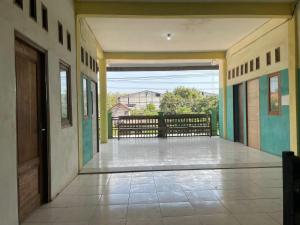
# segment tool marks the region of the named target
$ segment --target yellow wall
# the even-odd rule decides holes
[[[265,24],[257,30],[230,48],[227,52],[226,56],[228,65],[227,69],[228,71],[239,66],[248,62],[248,73],[230,80],[227,79],[227,85],[237,84],[247,80],[251,80],[260,76],[288,68],[288,22],[277,19],[275,20],[271,20]],[[280,47],[281,56],[281,60],[279,63],[275,63],[275,54],[274,52],[276,47]],[[266,53],[270,51],[271,52],[272,64],[269,66],[266,65]],[[258,70],[255,69],[255,58],[260,56],[260,69]],[[250,73],[250,60],[254,59],[254,71]]]

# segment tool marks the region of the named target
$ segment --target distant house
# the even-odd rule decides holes
[[[127,106],[131,109],[145,109],[148,104],[154,104],[156,108],[159,108],[160,104],[160,102],[161,94],[156,92],[145,90],[145,91],[134,93],[129,94],[118,97],[118,102]]]
[[[130,111],[129,107],[128,107],[125,105],[121,103],[118,103],[112,107],[109,111],[110,112],[112,112],[112,117],[126,116],[130,115]]]

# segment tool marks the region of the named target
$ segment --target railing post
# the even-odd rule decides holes
[[[211,116],[212,132],[212,136],[217,136],[218,131],[217,126],[217,115],[216,110],[212,109],[211,112]]]
[[[166,127],[164,119],[164,112],[158,112],[158,137],[161,138],[165,138],[166,136]]]
[[[108,138],[111,139],[113,138],[113,131],[112,116],[112,112],[108,112],[108,118],[107,116],[108,120]]]

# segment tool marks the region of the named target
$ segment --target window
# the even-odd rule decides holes
[[[67,48],[70,52],[71,50],[71,36],[69,32],[67,32]]]
[[[275,49],[275,63],[276,63],[280,62],[281,58],[280,51],[280,47],[279,47]]]
[[[60,64],[60,84],[61,104],[61,122],[63,127],[70,126],[72,125],[72,115],[71,96],[71,75],[70,66],[65,63],[61,61]]]
[[[248,72],[248,63],[245,63],[244,67],[244,71],[246,75]]]
[[[250,62],[250,71],[251,73],[254,69],[254,61],[252,59]]]
[[[85,56],[84,55],[84,50],[82,46],[81,49],[81,62],[84,63]]]
[[[228,71],[228,80],[232,79],[231,78],[231,71]]]
[[[48,12],[46,7],[42,4],[42,26],[47,32],[48,30]]]
[[[241,75],[245,74],[244,73],[244,65],[241,65],[240,69],[241,71]]]
[[[29,13],[30,17],[34,19],[36,22],[37,18],[37,13],[36,4],[36,0],[30,0],[29,3]]]
[[[97,62],[96,64],[96,73],[100,72],[99,71],[99,66]]]
[[[256,70],[259,70],[260,68],[260,58],[258,56],[256,59]]]
[[[85,61],[87,67],[88,65],[88,54],[89,53],[85,52]]]
[[[232,78],[235,78],[235,69],[232,69]]]
[[[280,88],[279,81],[279,75],[277,74],[273,75],[272,74],[269,78],[269,113],[272,114],[279,114],[280,110],[281,101],[281,96],[279,88]]]
[[[87,118],[88,116],[88,94],[87,85],[88,87],[87,82],[88,82],[87,79],[83,78],[83,108],[84,118]]]
[[[267,52],[269,53],[266,53],[266,64],[267,66],[271,65],[271,52]]]
[[[61,23],[59,21],[58,24],[58,35],[59,43],[63,44],[63,27]]]
[[[90,67],[91,71],[93,67],[93,60],[91,56],[90,57]]]
[[[23,9],[23,0],[14,0],[14,3],[19,7],[22,9]]]
[[[236,77],[240,76],[239,75],[239,67],[236,67]]]

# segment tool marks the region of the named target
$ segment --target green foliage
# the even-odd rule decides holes
[[[134,109],[130,111],[130,114],[133,115],[157,115],[158,111],[155,106],[155,105],[151,103],[147,105],[145,109]]]
[[[212,110],[216,110],[218,106],[218,100],[217,96],[204,96],[202,92],[194,88],[178,87],[172,92],[168,92],[164,94],[161,100],[160,109],[162,112],[175,114],[176,113],[180,114],[189,113],[203,113],[207,114]]]
[[[108,93],[107,96],[107,108],[108,110],[113,107],[113,106],[117,104],[118,100],[118,96],[120,96],[120,94],[118,93]]]

